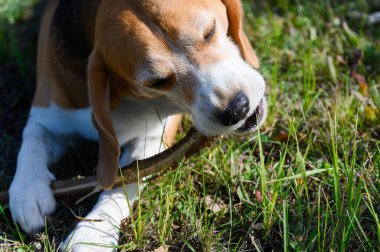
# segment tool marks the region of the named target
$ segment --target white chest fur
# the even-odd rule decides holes
[[[163,128],[165,125],[167,116],[181,112],[176,106],[163,99],[157,99],[155,100],[123,100],[117,108],[111,111],[111,116],[113,124],[118,140],[121,145],[137,137],[152,137],[163,132]],[[50,107],[44,108],[36,107],[32,107],[28,123],[38,123],[50,132],[57,137],[65,138],[71,135],[78,135],[86,139],[96,141],[98,138],[98,134],[92,122],[91,115],[91,108],[77,109],[63,109],[53,103]]]
[[[113,124],[119,143],[122,144],[135,138],[140,137],[145,137],[147,138],[161,136],[168,116],[174,114],[183,112],[176,106],[163,99],[159,99],[155,100],[123,100],[119,106],[111,112],[111,116]]]

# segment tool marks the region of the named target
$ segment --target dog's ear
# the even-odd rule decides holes
[[[226,8],[229,25],[228,34],[234,41],[238,46],[244,59],[254,67],[257,68],[259,67],[259,62],[257,57],[246,35],[243,30],[243,11],[242,6],[240,0],[221,0]]]
[[[100,55],[94,50],[89,57],[88,72],[88,85],[90,102],[92,107],[92,120],[99,133],[99,156],[96,173],[97,180],[104,189],[110,189],[114,184],[117,176],[119,165],[120,148],[112,124],[110,114],[109,89],[106,69],[103,61]]]

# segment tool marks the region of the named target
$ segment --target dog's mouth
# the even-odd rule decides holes
[[[253,131],[255,129],[259,126],[261,126],[264,121],[266,117],[267,111],[267,104],[266,99],[265,97],[261,99],[259,104],[252,115],[247,118],[242,126],[236,130],[236,133],[245,133],[249,131]]]

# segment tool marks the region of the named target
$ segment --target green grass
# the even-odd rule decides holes
[[[269,2],[245,1],[244,6],[246,12],[245,27],[261,61],[261,71],[267,80],[268,90],[269,115],[265,125],[259,131],[250,135],[220,138],[212,147],[202,150],[200,155],[186,162],[148,186],[135,206],[133,218],[126,220],[122,227],[123,231],[121,250],[149,250],[166,244],[174,251],[260,251],[272,249],[290,251],[344,251],[349,250],[370,251],[380,250],[380,125],[380,33],[378,25],[367,25],[366,16],[378,8],[375,1],[363,0],[345,2],[324,0],[310,1],[273,0]],[[54,250],[54,230],[48,226],[43,239],[28,239],[10,223],[2,239],[11,239],[10,248],[33,249],[36,242],[49,251]],[[363,55],[357,66],[357,72],[366,78],[367,91],[351,75],[353,51],[359,51]],[[9,214],[4,214],[1,221],[9,221]],[[61,236],[70,231],[60,227]]]
[[[26,16],[30,15],[30,7],[39,1],[37,0],[0,0],[0,18],[2,19],[6,19],[9,23],[14,24],[16,21],[26,17]]]

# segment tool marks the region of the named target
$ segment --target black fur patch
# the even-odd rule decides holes
[[[59,59],[64,65],[68,66],[75,71],[81,74],[85,73],[89,54],[91,53],[92,47],[93,35],[95,20],[98,8],[102,0],[60,0],[56,8],[52,22],[50,34],[54,40],[56,52]]]

